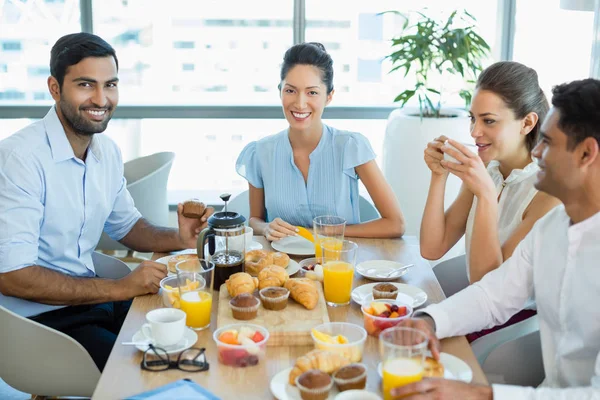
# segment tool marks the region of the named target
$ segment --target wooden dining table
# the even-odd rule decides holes
[[[222,399],[274,399],[270,389],[270,381],[277,373],[294,365],[296,358],[312,350],[312,346],[268,346],[266,361],[252,367],[238,368],[221,365],[217,358],[217,348],[212,336],[216,327],[219,292],[214,290],[210,329],[199,331],[196,347],[205,347],[210,369],[204,372],[186,372],[175,369],[158,372],[143,371],[140,366],[143,353],[132,346],[124,346],[121,342],[129,342],[145,321],[146,312],[163,306],[161,295],[148,295],[135,298],[93,395],[93,399],[121,399],[147,391],[180,379],[189,378]],[[418,240],[414,237],[405,237],[401,239],[351,239],[359,245],[357,262],[372,260],[390,260],[416,265],[396,281],[418,287],[426,292],[428,299],[424,305],[441,302],[445,297],[429,263],[420,256]],[[464,336],[442,339],[442,351],[458,357],[468,364],[473,372],[473,383],[487,384],[487,380]],[[381,382],[376,368],[380,360],[377,338],[369,336],[366,343],[362,361],[368,368],[367,390],[381,394]],[[328,307],[329,317],[332,322],[343,321],[363,325],[363,318],[360,306],[353,302],[349,305],[341,307]],[[371,282],[355,273],[353,288]],[[263,237],[254,237],[255,241],[261,243],[265,249],[271,250],[270,244]],[[152,259],[158,259],[166,254],[155,253]]]

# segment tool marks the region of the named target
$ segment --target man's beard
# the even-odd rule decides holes
[[[59,102],[60,108],[66,122],[75,133],[91,137],[94,134],[104,132],[112,116],[113,106],[103,107],[89,107],[92,108],[105,109],[107,115],[102,122],[95,122],[88,120],[82,115],[67,101],[62,98]],[[80,110],[83,114],[84,110]]]

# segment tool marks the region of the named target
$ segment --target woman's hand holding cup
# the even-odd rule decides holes
[[[442,166],[441,162],[444,158],[444,154],[441,149],[444,144],[447,140],[447,137],[441,136],[428,143],[426,148],[424,152],[424,159],[428,167],[432,172],[432,174],[440,176],[448,176],[448,171]]]

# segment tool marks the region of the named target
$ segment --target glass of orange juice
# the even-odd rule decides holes
[[[358,246],[356,243],[345,240],[333,242],[331,246],[322,245],[322,252],[323,280],[325,300],[329,306],[341,306],[349,304],[351,295],[354,272],[354,268]]]
[[[176,266],[180,295],[180,309],[186,313],[186,325],[195,330],[200,330],[208,328],[210,324],[213,294],[212,288],[215,264],[209,261],[201,259],[192,259],[179,262]]]
[[[383,378],[382,382],[383,388],[384,400],[392,400],[391,390],[397,387],[421,380],[423,376],[423,372],[425,356],[428,346],[428,339],[425,333],[417,329],[402,327],[393,327],[385,330],[379,335],[380,352],[383,362]]]
[[[315,257],[318,259],[322,257],[322,248],[336,249],[338,250],[341,248],[341,244],[344,238],[344,233],[346,224],[346,220],[344,218],[336,216],[318,216],[313,219],[314,240],[315,250]]]

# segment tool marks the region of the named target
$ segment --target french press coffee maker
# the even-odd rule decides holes
[[[197,242],[197,253],[200,259],[205,259],[209,260],[215,264],[214,281],[214,290],[220,290],[220,287],[232,274],[245,271],[244,263],[245,257],[245,217],[235,212],[227,212],[227,203],[232,195],[224,194],[219,197],[225,202],[224,211],[215,213],[208,218],[208,226],[199,234]],[[205,249],[205,243],[208,242],[208,255]]]

